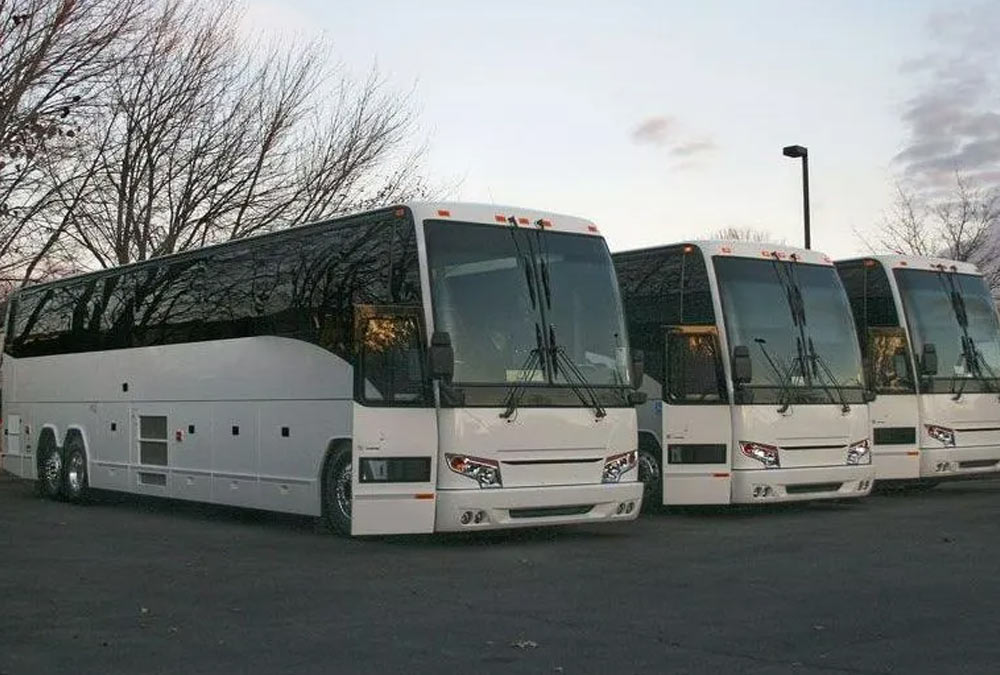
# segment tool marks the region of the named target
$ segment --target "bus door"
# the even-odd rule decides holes
[[[358,347],[353,423],[352,482],[352,534],[427,533],[434,531],[437,458],[437,417],[427,379],[419,309],[360,305],[355,308],[355,343]]]
[[[867,361],[869,385],[879,395],[869,404],[873,444],[872,459],[875,466],[877,480],[920,478],[919,428],[920,424],[918,402],[915,392],[915,381],[906,334],[901,327],[877,327],[868,329]]]
[[[667,328],[665,353],[666,373],[663,396],[664,441],[663,446],[664,504],[725,504],[730,502],[731,468],[731,416],[717,329],[713,326],[679,326]]]

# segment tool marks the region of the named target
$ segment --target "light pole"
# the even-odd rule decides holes
[[[791,145],[783,148],[783,155],[792,158],[802,158],[802,179],[803,201],[804,227],[804,240],[806,249],[811,249],[810,220],[809,189],[808,152],[806,147],[798,145]]]

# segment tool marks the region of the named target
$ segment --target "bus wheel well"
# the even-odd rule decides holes
[[[79,429],[74,428],[67,431],[63,446],[63,452],[67,453],[72,450],[78,448],[83,451],[85,456],[88,454],[85,442],[82,433]]]
[[[638,435],[639,449],[655,453],[657,456],[662,457],[662,448],[657,438],[653,433],[646,431],[640,431]]]
[[[341,535],[349,536],[351,532],[350,507],[337,508],[338,499],[340,484],[335,485],[341,476],[348,480],[350,476],[350,454],[352,450],[352,441],[348,439],[333,439],[329,444],[322,465],[318,483],[320,487],[321,513],[320,520],[329,529]],[[346,456],[346,465],[338,464],[337,459]],[[345,491],[346,499],[350,499],[350,493]],[[337,472],[336,477],[329,472]]]
[[[319,476],[320,480],[325,476],[328,464],[337,453],[343,450],[350,452],[352,448],[352,443],[351,439],[341,438],[336,439],[332,439],[328,444],[320,470]]]

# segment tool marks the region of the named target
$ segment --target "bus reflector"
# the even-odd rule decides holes
[[[716,478],[728,478],[730,474],[728,473],[723,472],[721,473],[713,473],[712,476]]]
[[[686,254],[691,253],[694,251],[694,247],[691,245],[685,245],[683,248],[683,252]]]
[[[498,214],[496,215],[495,216],[495,221],[502,224],[506,224],[507,220],[505,216]]]
[[[434,493],[416,493],[414,496],[415,499],[422,500],[434,500]]]
[[[540,227],[545,228],[551,228],[552,224],[550,220],[544,219],[540,219],[537,223]]]
[[[722,253],[726,254],[730,254],[733,252],[732,251],[731,247],[724,246],[720,249]]]
[[[598,229],[595,225],[591,224],[587,226],[587,230],[592,233],[599,233]]]
[[[517,220],[520,225],[526,225],[530,224],[530,222],[528,218],[524,217],[519,217]]]
[[[439,217],[449,217],[452,215],[451,214],[449,210],[439,209],[437,213]]]
[[[867,267],[875,267],[877,263],[875,260],[871,259],[868,259],[864,260],[864,266]]]
[[[905,454],[908,456],[919,456],[919,451],[909,451]]]
[[[398,208],[394,210],[394,215],[397,217],[403,217],[405,214],[405,210],[402,208]]]

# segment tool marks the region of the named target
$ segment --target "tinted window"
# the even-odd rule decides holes
[[[707,270],[700,250],[693,246],[678,246],[654,250],[621,253],[613,256],[623,301],[630,340],[634,348],[643,350],[647,374],[662,384],[665,380],[664,343],[667,327],[683,325],[714,325],[715,321]]]

